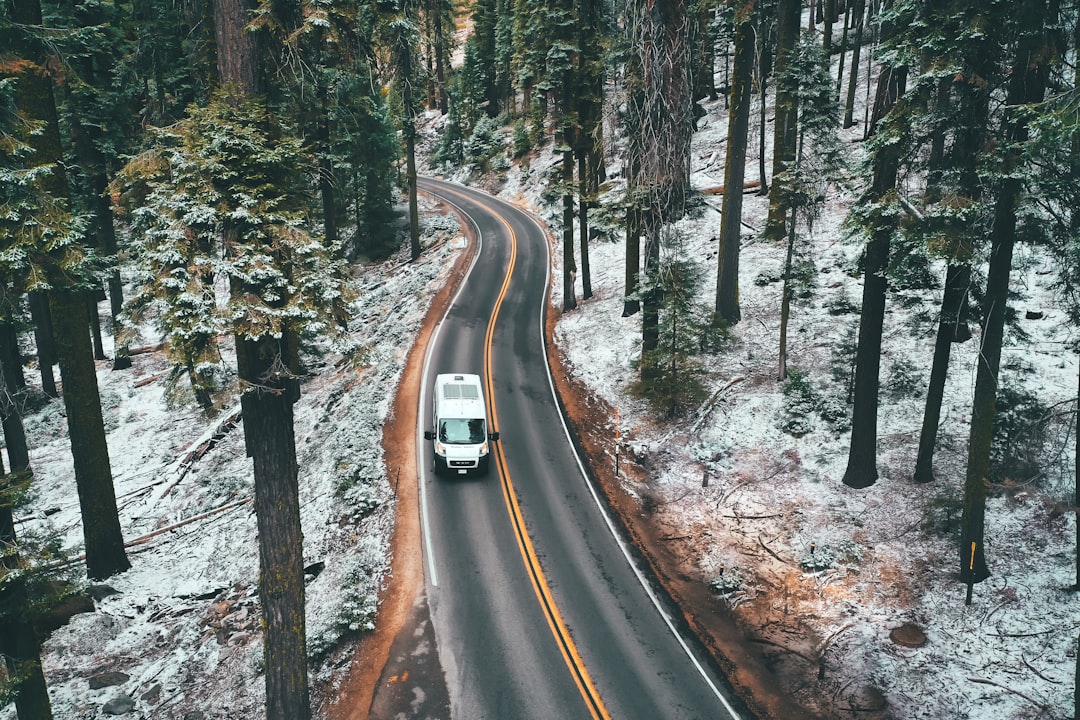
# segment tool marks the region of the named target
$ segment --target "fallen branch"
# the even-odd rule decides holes
[[[125,543],[125,547],[131,547],[143,544],[156,537],[168,532],[215,515],[244,505],[250,502],[252,498],[245,498],[245,499],[224,505],[206,512],[181,521],[172,525],[157,530]]]
[[[250,502],[252,498],[246,498],[239,501],[233,502],[179,522],[164,528],[159,529],[148,534],[123,543],[125,548],[129,548],[146,543],[153,538],[186,525],[191,524],[234,508],[242,506]],[[86,555],[82,554],[48,565],[48,569],[55,569],[85,561]]]
[[[241,416],[241,407],[236,407],[230,412],[223,415],[213,427],[188,448],[180,462],[178,470],[178,475],[174,482],[162,493],[162,497],[169,495],[174,488],[178,485],[190,470],[196,461],[203,457],[232,429],[239,423]]]
[[[164,349],[164,343],[159,343],[154,345],[129,348],[128,351],[129,356],[151,353],[160,351]]]
[[[758,644],[768,645],[782,650],[795,655],[805,660],[810,663],[815,663],[816,660],[799,651],[792,649],[770,640],[758,638],[753,638],[751,641]]]
[[[1060,684],[1060,681],[1051,679],[1044,675],[1038,670],[1034,667],[1022,656],[1022,660],[1024,665],[1039,677],[1045,681],[1054,684]]]
[[[981,678],[967,678],[971,682],[993,686],[997,687],[1024,699],[1030,702],[1036,707],[1041,709],[1047,707],[1047,704],[1040,702],[1017,690],[993,681]]]
[[[767,553],[780,562],[786,564],[786,562],[770,548],[767,545],[766,546],[760,535],[758,539],[761,546]]]

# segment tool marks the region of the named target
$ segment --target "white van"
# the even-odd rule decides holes
[[[433,408],[434,429],[424,432],[425,439],[434,441],[435,473],[450,472],[463,475],[471,471],[486,475],[490,462],[490,442],[498,440],[498,433],[488,433],[485,405],[480,378],[477,374],[437,374],[434,387]]]

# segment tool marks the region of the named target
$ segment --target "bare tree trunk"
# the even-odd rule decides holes
[[[913,478],[917,483],[933,482],[933,457],[935,453],[942,406],[952,345],[956,340],[957,329],[961,323],[961,316],[970,284],[970,267],[966,262],[960,263],[950,262],[947,268],[944,292],[935,343],[935,347],[926,399],[918,452]]]
[[[591,196],[590,187],[590,178],[588,170],[589,151],[579,143],[578,166],[579,247],[580,261],[580,270],[583,292],[583,299],[588,299],[592,297],[589,255],[589,231],[588,211]]]
[[[1047,68],[1052,51],[1042,27],[1036,32],[1029,29],[1020,39],[1014,59],[1006,102],[1005,134],[1009,145],[1003,160],[1004,175],[997,198],[991,234],[991,251],[984,308],[980,351],[978,355],[976,381],[972,411],[961,523],[960,578],[969,584],[980,582],[990,576],[985,555],[985,501],[990,472],[990,459],[1000,362],[1019,203],[1024,189],[1023,180],[1013,172],[1021,161],[1019,147],[1028,137],[1028,122],[1013,109],[1042,100],[1045,92]],[[1017,11],[1027,18],[1037,18],[1048,24],[1057,18],[1047,18],[1047,0],[1028,0],[1019,4]]]
[[[852,51],[850,75],[848,79],[848,89],[842,128],[849,128],[854,124],[853,115],[855,98],[859,74],[859,67],[865,11],[865,0],[855,0],[853,11],[853,18],[855,25],[855,33]]]
[[[728,133],[719,243],[714,324],[722,322],[733,325],[741,320],[738,280],[742,206],[752,90],[752,74],[754,43],[753,15],[755,2],[751,0],[737,10],[734,49],[734,62],[730,92]]]
[[[891,238],[895,230],[894,222],[883,219],[880,225],[874,228],[866,251],[862,303],[856,361],[852,427],[848,462],[842,481],[847,486],[860,489],[874,485],[878,476],[876,466],[878,398],[881,348],[888,282],[886,274],[889,262]],[[868,202],[880,202],[895,189],[900,163],[899,146],[895,143],[879,150],[874,160],[873,181]],[[871,131],[890,112],[906,88],[906,68],[884,67],[878,82]]]
[[[563,255],[563,312],[569,311],[577,308],[576,293],[574,280],[576,273],[576,269],[573,249],[574,245],[573,158],[570,141],[565,135],[562,140],[566,148],[562,155]]]
[[[769,208],[764,237],[772,242],[782,240],[788,232],[784,224],[789,214],[789,207],[782,187],[776,183],[776,178],[795,161],[798,133],[798,99],[794,90],[783,83],[776,83],[773,155],[773,182],[769,197]],[[788,58],[795,48],[799,33],[801,4],[799,0],[780,0],[777,33],[777,45],[774,76],[783,75],[788,62]]]
[[[95,368],[90,343],[84,295],[82,291],[53,289],[49,295],[63,385],[63,397],[67,415],[74,471],[82,515],[88,577],[94,579],[103,579],[130,568],[120,526]]]
[[[782,382],[787,379],[788,374],[787,355],[787,340],[791,301],[793,291],[791,286],[795,241],[796,243],[796,213],[792,208],[787,238],[787,247],[784,266],[779,336],[778,365],[777,379]]]

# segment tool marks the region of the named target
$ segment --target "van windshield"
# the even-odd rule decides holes
[[[449,444],[479,444],[486,441],[485,423],[483,419],[445,419],[440,422],[438,437],[440,441]]]

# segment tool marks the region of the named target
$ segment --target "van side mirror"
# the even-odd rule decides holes
[[[424,435],[424,440],[435,440],[435,434],[433,430],[425,430]]]
[[[499,432],[491,432],[493,433],[489,433],[488,437],[490,441],[495,441],[499,440]]]

